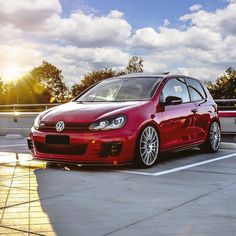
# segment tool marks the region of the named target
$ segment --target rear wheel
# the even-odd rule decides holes
[[[140,137],[138,141],[136,154],[135,159],[135,164],[140,167],[147,168],[148,168],[154,165],[157,159],[159,152],[159,138],[158,134],[156,130],[153,126],[148,126],[144,128],[144,129],[141,133]]]
[[[218,151],[220,143],[221,136],[220,127],[218,123],[219,122],[214,121],[211,125],[210,127],[208,136],[206,141],[201,147],[202,150],[204,151],[211,152],[213,153]]]

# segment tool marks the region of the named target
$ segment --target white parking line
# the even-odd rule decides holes
[[[11,147],[25,146],[27,146],[27,144],[15,144],[13,145],[0,145],[0,148]]]
[[[195,163],[183,166],[182,166],[175,168],[167,170],[154,173],[150,173],[134,171],[122,171],[120,172],[135,174],[141,175],[154,176],[159,176],[175,172],[191,168],[202,165],[210,163],[233,157],[236,157],[236,153],[232,154],[231,154],[215,158],[208,160]]]

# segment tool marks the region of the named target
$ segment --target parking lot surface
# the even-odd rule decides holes
[[[81,236],[106,235],[116,236],[120,235],[170,236],[185,235],[236,236],[236,153],[234,148],[226,145],[217,154],[204,154],[197,149],[162,155],[157,165],[150,169],[135,169],[131,166],[93,167],[70,165],[52,165],[45,162],[37,162],[32,159],[28,152],[25,139],[15,140],[10,140],[0,137],[0,235],[77,235]]]

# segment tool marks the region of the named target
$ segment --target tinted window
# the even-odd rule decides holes
[[[154,78],[149,77],[145,78],[126,78],[118,79],[120,78],[105,80],[93,87],[80,97],[76,100],[78,101],[97,102],[101,102],[124,101],[147,100],[152,96],[153,92],[156,88],[160,81],[160,78]]]
[[[190,79],[186,80],[188,81],[189,88],[191,100],[193,101],[197,101],[202,100],[206,98],[206,95],[204,90],[202,86],[197,80]]]
[[[189,95],[186,83],[184,79],[180,78],[173,78],[168,81],[163,89],[163,91],[162,93],[164,101],[165,101],[168,96],[176,96],[182,98],[184,104],[186,102],[190,102],[190,100]]]

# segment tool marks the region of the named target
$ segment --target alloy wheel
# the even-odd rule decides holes
[[[218,150],[220,142],[220,128],[218,123],[217,122],[213,122],[210,129],[210,133],[209,136],[211,148],[215,151]]]
[[[153,165],[155,162],[157,158],[159,151],[159,138],[157,132],[154,127],[150,126],[147,126],[143,131],[140,138],[140,146],[139,144],[140,152],[140,156],[144,165],[148,167]]]

